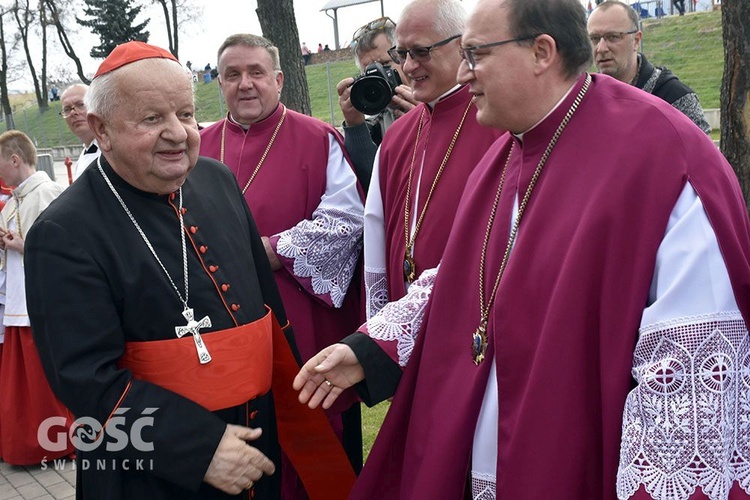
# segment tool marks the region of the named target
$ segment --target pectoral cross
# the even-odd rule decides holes
[[[209,363],[212,359],[200,335],[199,329],[211,327],[211,322],[210,317],[206,316],[198,322],[194,318],[194,310],[191,308],[186,308],[182,314],[188,323],[184,326],[176,326],[175,331],[178,338],[181,338],[188,333],[192,334],[195,344],[200,363],[205,364]]]

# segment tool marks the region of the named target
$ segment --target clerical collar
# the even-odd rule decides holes
[[[520,141],[522,141],[525,134],[531,131],[548,118],[562,103],[568,96],[576,85],[580,79],[576,79],[569,88],[566,92],[552,108],[548,112],[548,113],[532,126],[524,132],[517,134],[512,134]]]
[[[17,192],[21,192],[27,183],[28,183],[31,176],[30,176],[25,179],[17,186],[13,188],[12,192],[13,194],[17,194]]]
[[[245,131],[249,130],[250,126],[251,125],[246,125],[236,121],[232,116],[230,111],[228,114],[228,120],[232,123],[240,127]]]
[[[439,102],[453,94],[459,90],[462,86],[458,83],[457,85],[453,87],[446,92],[441,95],[436,99],[428,103],[428,105],[430,109],[434,109],[435,105]]]
[[[285,108],[281,102],[278,102],[276,108],[266,117],[251,124],[243,124],[234,119],[230,111],[227,114],[227,120],[232,124],[243,129],[246,132],[252,128],[258,131],[274,127],[278,120],[278,116],[282,113]]]

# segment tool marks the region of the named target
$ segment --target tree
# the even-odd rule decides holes
[[[0,13],[0,103],[4,115],[6,126],[6,130],[10,130],[15,128],[14,119],[8,93],[8,53],[6,49],[5,35],[3,18],[7,11]]]
[[[179,58],[179,29],[177,15],[177,0],[156,0],[156,3],[160,4],[163,10],[169,46],[169,51],[177,58]]]
[[[90,55],[94,58],[106,58],[115,47],[119,44],[134,40],[137,41],[148,42],[149,32],[144,30],[148,24],[149,19],[138,25],[133,24],[143,6],[132,6],[132,0],[84,0],[87,6],[84,10],[84,14],[92,19],[81,19],[76,16],[76,21],[82,26],[90,28],[94,34],[98,35],[100,39],[100,45],[91,48]]]
[[[47,66],[46,11],[41,1],[39,3],[39,17],[42,39],[42,58],[41,75],[37,75],[34,65],[29,44],[29,30],[32,29],[36,14],[30,7],[28,0],[16,0],[14,6],[13,11],[16,22],[23,45],[24,50],[34,86],[38,106],[40,111],[44,111],[50,107],[47,98],[47,78],[46,76]]]
[[[256,11],[264,37],[272,41],[279,48],[281,66],[285,75],[281,101],[289,108],[302,113],[310,115],[311,111],[310,100],[305,71],[301,55],[299,37],[292,0],[258,0]]]
[[[189,0],[153,0],[153,2],[161,5],[164,16],[169,47],[169,51],[177,58],[179,58],[179,28],[185,24],[199,19],[203,11],[197,7]]]
[[[750,92],[750,25],[747,20],[750,19],[750,3],[746,0],[724,0],[721,7],[722,13],[724,56],[725,61],[721,92],[721,146],[722,152],[734,169],[739,179],[747,205],[750,207],[750,105],[748,101]]]
[[[76,53],[68,36],[67,31],[63,22],[63,17],[58,6],[58,2],[64,11],[68,11],[69,3],[65,0],[43,0],[44,4],[49,11],[48,21],[55,26],[61,46],[66,54],[74,63],[76,67],[76,71],[78,76],[83,83],[89,84],[90,80],[84,75],[82,64]]]

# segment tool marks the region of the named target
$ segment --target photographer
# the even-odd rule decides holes
[[[472,101],[477,92],[465,85],[458,84],[456,79],[461,60],[459,40],[464,27],[466,13],[459,0],[414,0],[405,6],[395,32],[397,44],[388,52],[393,61],[398,63],[411,82],[413,97],[419,104],[392,125],[385,135],[373,162],[373,171],[365,208],[364,257],[368,317],[373,316],[386,302],[398,300],[406,294],[409,285],[423,270],[435,267],[440,261],[466,180],[489,147],[501,133],[497,130],[480,126],[476,120],[476,107]]]
[[[348,152],[358,178],[365,191],[368,190],[375,154],[385,132],[394,120],[419,104],[412,97],[411,88],[403,84],[396,87],[391,103],[387,108],[372,116],[367,116],[353,106],[350,98],[352,86],[356,79],[349,77],[338,83],[339,104],[344,116],[343,128],[345,140],[345,147]],[[384,66],[389,65],[399,73],[401,82],[408,82],[399,65],[393,64],[387,50],[396,44],[395,31],[396,24],[387,16],[368,23],[355,31],[352,39],[355,61],[360,71],[364,71],[372,64],[378,62]]]

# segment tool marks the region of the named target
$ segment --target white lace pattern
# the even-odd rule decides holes
[[[331,208],[319,208],[313,212],[313,220],[304,220],[291,229],[280,233],[276,251],[280,255],[294,261],[293,270],[295,275],[304,278],[310,278],[314,294],[320,295],[329,294],[334,307],[341,306],[356,268],[362,243],[363,223],[361,213]]]
[[[495,477],[483,474],[472,472],[471,477],[472,500],[496,500],[496,482]]]
[[[425,311],[439,267],[426,270],[410,285],[407,295],[397,301],[388,303],[374,316],[366,322],[369,336],[374,339],[384,341],[397,341],[397,350],[399,366],[403,367],[407,364],[414,346],[418,332],[422,323]]]
[[[638,385],[628,395],[624,412],[620,460],[617,481],[617,498],[628,499],[642,484],[655,499],[685,500],[700,487],[711,500],[726,499],[734,481],[746,492],[750,493],[750,341],[745,323],[739,313],[720,313],[660,323],[641,329],[634,355],[633,375]]]
[[[389,302],[388,282],[386,270],[382,268],[371,268],[365,267],[364,273],[365,277],[366,296],[367,304],[367,318],[370,319]]]

